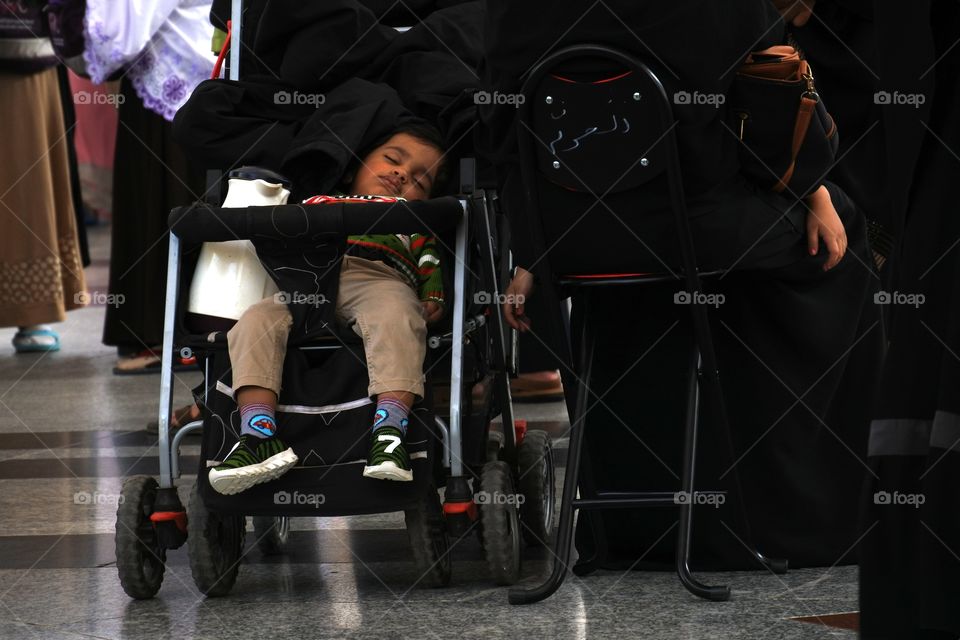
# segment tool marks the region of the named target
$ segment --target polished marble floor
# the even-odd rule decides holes
[[[106,638],[491,638],[650,638],[659,640],[725,638],[853,638],[849,616],[839,616],[835,627],[827,616],[856,610],[856,570],[852,567],[795,570],[781,577],[766,572],[706,574],[704,580],[730,583],[734,594],[728,603],[708,603],[693,598],[669,572],[601,572],[581,579],[571,575],[557,594],[540,604],[516,608],[506,603],[506,590],[491,583],[476,536],[465,538],[453,548],[453,584],[437,591],[410,587],[417,581],[401,514],[293,521],[292,552],[286,556],[264,557],[249,537],[237,582],[230,596],[205,599],[193,584],[185,548],[170,552],[163,586],[154,600],[132,601],[120,588],[114,555],[115,497],[125,475],[157,473],[157,442],[143,431],[144,424],[156,414],[159,376],[116,377],[111,372],[115,352],[100,344],[104,307],[74,311],[60,327],[64,349],[49,355],[13,355],[9,342],[13,330],[0,330],[0,637],[4,640]],[[565,452],[563,434],[566,416],[561,403],[518,406],[518,416],[551,431],[559,454]],[[93,289],[104,289],[106,228],[94,230],[95,264],[87,271]],[[523,564],[524,581],[533,581],[549,567],[549,553],[530,549]],[[177,374],[175,400],[185,402],[198,374]],[[181,449],[185,469],[194,469],[200,446],[189,437]],[[183,497],[194,479],[184,474],[178,484]]]

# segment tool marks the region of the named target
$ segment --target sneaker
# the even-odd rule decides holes
[[[33,325],[19,328],[12,340],[16,353],[47,352],[59,351],[60,347],[60,339],[58,334],[48,325]]]
[[[278,437],[259,438],[244,433],[228,454],[225,460],[218,466],[211,469],[208,476],[211,487],[220,494],[232,495],[246,490],[258,484],[272,480],[281,476],[299,461],[292,448],[287,448]]]
[[[373,433],[371,449],[368,458],[368,465],[364,467],[363,476],[376,479],[402,481],[413,481],[413,475],[410,466],[410,460],[403,444],[403,433],[397,428],[389,426],[383,426]]]

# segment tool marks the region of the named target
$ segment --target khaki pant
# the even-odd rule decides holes
[[[355,331],[362,339],[365,348],[369,380],[368,394],[373,396],[390,391],[406,391],[422,398],[424,389],[422,368],[426,349],[426,325],[417,295],[400,273],[383,263],[345,255],[343,260],[336,311],[337,321]],[[235,391],[245,386],[257,386],[272,390],[279,395],[283,361],[292,320],[287,306],[270,297],[248,308],[228,334],[228,347],[233,370],[233,387]]]

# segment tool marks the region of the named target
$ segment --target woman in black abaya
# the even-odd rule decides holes
[[[732,430],[732,453],[707,408],[702,423],[697,489],[729,491],[727,502],[717,508],[697,507],[693,557],[698,568],[754,568],[752,547],[797,565],[830,565],[850,559],[857,538],[856,509],[865,463],[870,394],[880,348],[881,330],[873,296],[878,283],[867,243],[863,216],[839,188],[827,185],[850,245],[839,265],[823,270],[830,257],[825,246],[814,257],[808,254],[808,209],[803,202],[767,192],[738,175],[737,139],[722,123],[723,111],[674,106],[683,175],[700,267],[735,270],[714,285],[726,300],[712,315],[723,386]],[[672,304],[676,285],[660,288],[595,294],[589,307],[576,296],[573,301],[573,335],[588,316],[597,341],[591,388],[603,402],[592,400],[585,424],[585,455],[597,490],[677,490],[679,486],[688,308]],[[728,91],[732,72],[749,52],[784,42],[783,24],[769,0],[718,3],[691,0],[666,3],[615,2],[550,8],[551,20],[543,22],[544,3],[488,2],[485,80],[490,91],[516,92],[523,73],[548,51],[577,42],[595,42],[628,50],[660,69],[668,97],[679,91],[715,94]],[[602,566],[620,567],[672,561],[677,512],[673,509],[599,511],[580,515],[576,542],[582,557],[591,555],[601,534],[607,550]],[[514,239],[527,224],[516,163],[512,113],[491,106],[483,115],[487,150],[506,170],[502,178],[503,204],[515,224]],[[593,233],[588,215],[572,233],[587,251],[644,253],[624,239]],[[638,210],[656,216],[657,193],[637,203]],[[520,242],[515,249],[521,267],[537,261]],[[672,243],[674,236],[663,234],[653,242]],[[637,263],[636,270],[661,266]]]
[[[950,640],[960,637],[960,354],[960,224],[954,192],[960,169],[960,48],[955,47],[960,28],[960,5],[932,2],[929,14],[936,61],[929,74],[934,75],[931,116],[914,176],[901,248],[893,260],[895,291],[912,297],[916,304],[893,306],[888,356],[884,365],[879,407],[871,427],[869,443],[869,472],[863,498],[861,564],[861,636],[873,640]]]

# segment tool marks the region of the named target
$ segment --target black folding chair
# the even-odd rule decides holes
[[[678,297],[686,296],[692,316],[693,339],[689,357],[681,495],[663,491],[627,492],[597,491],[581,473],[581,452],[594,349],[593,328],[587,316],[580,330],[575,403],[570,409],[571,430],[559,525],[553,547],[555,562],[547,580],[535,588],[511,588],[508,600],[514,604],[532,603],[550,596],[564,580],[569,560],[575,510],[678,506],[680,516],[675,567],[683,586],[699,597],[716,601],[729,599],[729,587],[703,585],[690,572],[690,547],[701,384],[719,428],[729,432],[710,327],[700,279],[719,272],[699,272],[689,223],[675,136],[676,123],[668,97],[658,77],[646,64],[627,54],[604,46],[583,44],[563,48],[543,59],[525,80],[518,127],[528,230],[537,260],[534,270],[549,309],[560,309],[561,293],[584,297],[588,307],[591,294],[600,287],[682,282]],[[756,560],[777,573],[786,572],[786,561],[771,560],[754,551]],[[578,575],[592,571],[603,560],[601,553],[577,566]],[[549,317],[555,337],[566,335],[560,312]],[[604,238],[595,251],[581,242],[586,233]],[[612,248],[618,243],[635,248],[624,256]],[[652,261],[663,268],[651,273],[648,266]],[[654,230],[645,237],[637,229]],[[566,361],[572,363],[572,355],[567,347]],[[675,234],[675,246],[666,241]],[[695,492],[702,496],[718,492]]]

